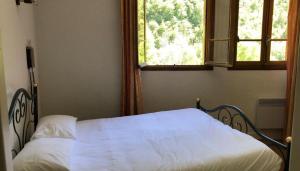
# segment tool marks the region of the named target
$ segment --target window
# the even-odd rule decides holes
[[[234,64],[233,69],[285,69],[285,55],[287,32],[287,28],[288,10],[289,0],[239,0],[235,1],[232,1],[231,18],[232,23],[230,47],[230,52],[229,53],[232,58]]]
[[[212,57],[212,46],[208,46],[209,40],[213,35],[213,21],[214,17],[213,3],[212,1],[198,0],[138,0],[137,10],[138,10],[137,22],[138,32],[138,64],[144,69],[172,70],[175,69],[189,69],[193,70],[198,69],[210,69],[212,68],[203,64],[207,61]]]

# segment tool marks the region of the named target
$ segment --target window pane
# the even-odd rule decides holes
[[[204,64],[204,13],[204,0],[146,0],[146,61],[148,65],[195,65]]]
[[[285,55],[286,51],[286,41],[275,41],[271,42],[271,47],[270,60],[273,61],[285,61],[286,59]]]
[[[142,64],[146,63],[145,52],[145,25],[144,18],[145,20],[144,5],[144,0],[138,0],[138,52],[139,64]]]
[[[261,44],[260,42],[256,42],[250,41],[252,42],[238,42],[237,49],[237,61],[260,61],[260,54]]]
[[[240,39],[257,39],[261,38],[262,26],[263,11],[263,7],[264,1],[262,0],[240,0],[239,3],[239,10],[238,29],[238,34]]]
[[[288,12],[289,0],[274,0],[273,18],[272,27],[272,38],[282,39],[287,38],[287,26]]]

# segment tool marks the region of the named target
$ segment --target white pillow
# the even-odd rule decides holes
[[[72,151],[74,144],[74,140],[70,139],[54,138],[41,138],[28,142],[20,153],[14,158],[13,163],[14,167],[14,171],[69,171],[71,166],[71,157]]]
[[[67,138],[76,139],[76,120],[78,119],[72,116],[62,115],[50,115],[48,116],[42,117],[39,121],[37,128],[31,139],[44,138]]]

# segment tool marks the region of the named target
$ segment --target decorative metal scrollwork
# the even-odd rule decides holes
[[[250,127],[262,141],[267,144],[282,157],[283,160],[285,165],[285,171],[288,171],[289,167],[289,163],[290,145],[291,141],[287,142],[287,145],[286,145],[271,138],[266,135],[257,129],[244,113],[244,112],[237,107],[232,105],[221,105],[215,108],[211,109],[207,109],[201,106],[200,101],[201,100],[197,99],[197,108],[203,111],[212,115],[215,115],[216,119],[217,119],[223,123],[230,126],[234,129],[236,129],[244,133],[248,133]]]
[[[239,112],[234,110],[236,109],[229,106],[224,106],[215,111],[217,114],[216,118],[225,124],[226,124],[232,127],[233,128],[245,133],[248,133],[248,126],[243,117],[241,117],[240,113],[236,113],[234,112]]]
[[[24,89],[20,89],[14,94],[9,110],[9,122],[11,126],[11,123],[13,128],[14,134],[14,143],[12,149],[13,157],[17,155],[23,148],[28,141],[29,139],[30,134],[30,130],[33,130],[31,126],[34,122],[34,129],[37,121],[37,109],[36,96],[35,94],[31,95]],[[34,92],[38,91],[37,90],[35,86]]]
[[[200,106],[200,103],[197,107],[205,112],[209,113],[217,119],[223,123],[230,126],[231,127],[240,131],[240,132],[247,133],[249,132],[249,125],[250,121],[240,109],[234,106],[230,105],[222,105],[217,107],[213,109],[206,109]]]

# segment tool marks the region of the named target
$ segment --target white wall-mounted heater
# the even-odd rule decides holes
[[[257,100],[256,113],[256,124],[257,128],[264,129],[283,129],[284,127],[285,118],[286,112],[285,105],[286,107],[286,99],[280,98],[261,98]]]

